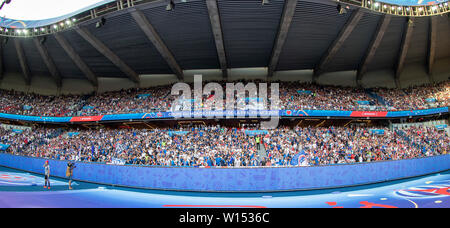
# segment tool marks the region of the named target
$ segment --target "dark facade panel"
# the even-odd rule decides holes
[[[21,41],[27,61],[30,70],[32,75],[37,75],[50,76],[50,73],[45,63],[37,49],[33,41],[33,38],[24,38],[26,39],[21,39]]]
[[[166,11],[165,6],[147,9],[142,11],[153,26],[165,44],[171,52],[182,69],[219,69],[220,67],[209,17],[205,1],[197,1],[186,3],[177,3],[174,11]]]
[[[375,34],[377,26],[381,16],[370,13],[365,13],[361,19],[358,23],[355,28],[339,50],[331,61],[329,66],[328,71],[338,71],[353,70],[357,70],[361,60],[366,52],[372,38]]]
[[[137,73],[140,74],[147,74],[172,73],[168,65],[142,31],[138,26],[135,21],[129,13],[116,16],[106,17],[106,23],[101,27],[97,29],[95,23],[87,26],[88,30],[96,37],[100,40],[112,51]]]
[[[429,17],[417,17],[414,21],[414,27],[410,45],[407,52],[405,62],[406,64],[415,63],[425,65],[427,61],[428,44],[429,28]]]
[[[79,35],[73,30],[69,30],[71,31],[64,32],[63,35],[68,41],[74,49],[90,68],[94,73],[98,77],[127,77],[123,72],[118,69],[115,65],[93,47]]]
[[[404,31],[407,20],[405,17],[392,16],[390,23],[372,60],[368,67],[368,71],[371,71],[385,69],[394,69],[397,62],[401,44],[403,31]]]
[[[272,50],[278,30],[284,5],[284,1],[280,0],[271,0],[270,4],[262,5],[260,1],[251,1],[247,0],[243,1],[218,0],[219,11],[222,23],[225,50],[229,68],[254,67],[267,67],[270,60]]]
[[[435,59],[437,60],[450,57],[450,18],[445,16],[436,16],[437,24],[436,50],[436,54]]]
[[[67,54],[63,48],[62,48],[52,34],[48,36],[46,36],[46,40],[44,44],[48,51],[50,56],[52,57],[54,61],[56,66],[60,73],[62,78],[79,78],[83,79],[87,77],[80,71],[80,70],[77,66]]]
[[[21,69],[19,60],[14,43],[13,38],[8,38],[8,42],[6,44],[2,44],[3,46],[3,58],[4,70],[5,74],[7,72],[22,73],[22,69]]]
[[[338,14],[335,6],[325,5],[317,3],[299,1],[297,5],[296,9],[290,29],[288,33],[286,42],[281,53],[277,70],[313,69],[319,63],[320,59],[337,36],[353,11],[349,11],[345,14]]]

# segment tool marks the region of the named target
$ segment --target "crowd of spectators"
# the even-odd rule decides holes
[[[369,96],[363,89],[359,88],[315,85],[308,83],[303,84],[291,83],[287,83],[280,87],[280,96],[282,107],[283,109],[302,110],[346,110],[348,111],[365,110],[368,106],[379,107],[380,105],[377,100]],[[362,105],[358,104],[358,101],[366,101],[370,103],[367,105]]]
[[[380,88],[374,91],[379,95],[387,102],[386,106],[391,110],[411,110],[424,109],[432,107],[446,107],[450,106],[450,81],[446,81],[436,85],[417,86],[401,90],[385,89]]]
[[[78,110],[82,109],[83,103],[82,96],[71,95],[63,96],[47,96],[30,93],[25,93],[14,91],[0,90],[0,112],[4,113],[24,115],[35,116],[57,116],[55,117],[76,115]]]
[[[66,131],[55,129],[39,128],[18,133],[0,129],[0,143],[11,145],[6,152],[14,154],[51,159],[70,160],[89,162],[98,162],[110,164],[127,164],[151,166],[180,166],[203,167],[219,166],[226,167],[261,166],[323,165],[386,160],[394,160],[414,158],[445,154],[450,152],[450,138],[445,131],[439,130],[433,127],[414,127],[404,130],[392,130],[381,128],[384,132],[380,134],[372,132],[370,128],[356,127],[297,127],[293,128],[281,127],[256,135],[248,134],[251,129],[233,128],[218,126],[201,126],[181,129],[109,129]],[[265,148],[258,151],[258,147]]]
[[[307,83],[280,82],[280,91],[279,96],[281,109],[306,110],[346,110],[350,111],[365,110],[412,110],[450,106],[450,80],[437,84],[413,87],[406,89],[373,89],[369,90],[357,88],[330,86],[324,86]],[[171,95],[171,86],[162,86],[146,89],[131,89],[86,96],[77,95],[47,96],[10,91],[0,91],[0,112],[4,113],[39,116],[85,116],[128,113],[144,113],[156,111],[168,111],[174,109],[174,101],[179,98]],[[205,94],[196,108],[209,109],[207,100],[218,95],[212,94]],[[270,107],[270,100],[263,106],[258,104],[252,107]],[[229,96],[224,88],[224,101]],[[270,86],[267,93],[270,99]],[[240,102],[250,102],[241,100]]]

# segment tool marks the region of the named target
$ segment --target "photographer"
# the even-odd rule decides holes
[[[70,161],[67,164],[66,174],[66,177],[70,178],[69,179],[69,189],[72,190],[72,186],[71,186],[73,174],[73,169],[76,168],[75,163],[74,163]]]

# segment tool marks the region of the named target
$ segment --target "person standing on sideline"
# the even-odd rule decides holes
[[[70,178],[69,179],[69,190],[72,190],[71,184],[72,182],[73,173],[73,169],[76,168],[75,164],[73,162],[69,161],[67,164],[66,174],[66,177]]]
[[[260,140],[259,136],[256,136],[256,140],[257,150],[260,150]]]
[[[50,166],[48,160],[47,160],[44,165],[43,168],[44,166],[44,173],[45,177],[44,188],[46,188],[50,189],[50,179],[49,181],[50,175]]]

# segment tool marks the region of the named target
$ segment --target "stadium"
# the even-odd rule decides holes
[[[113,208],[127,207],[156,208],[450,208],[450,136],[449,117],[450,95],[450,6],[443,0],[127,0],[59,1],[50,6],[41,1],[22,3],[18,0],[3,0],[0,11],[0,193],[0,207]],[[19,7],[50,9],[48,14],[41,12],[36,19]],[[13,8],[20,13],[11,14]]]

